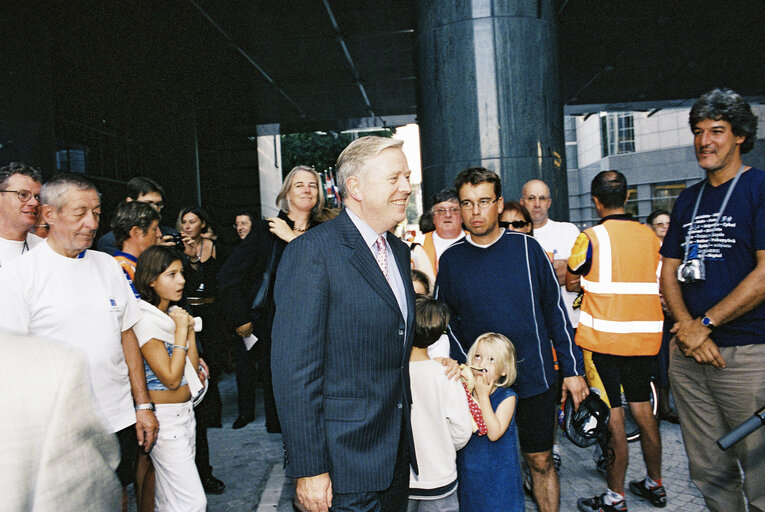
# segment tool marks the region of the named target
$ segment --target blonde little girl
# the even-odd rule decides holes
[[[517,395],[510,387],[516,379],[515,349],[509,339],[498,333],[487,333],[478,337],[466,357],[474,377],[472,395],[480,407],[487,430],[487,435],[473,434],[466,447],[457,453],[459,503],[461,512],[482,511],[512,512],[524,510],[524,501],[517,443],[517,432],[515,418]]]

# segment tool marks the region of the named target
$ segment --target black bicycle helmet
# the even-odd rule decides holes
[[[609,437],[608,424],[610,416],[610,410],[607,404],[595,393],[590,393],[579,405],[578,410],[574,411],[574,405],[573,400],[567,399],[562,407],[563,413],[560,419],[560,425],[565,435],[577,446],[584,448],[591,446],[596,443],[601,443]]]

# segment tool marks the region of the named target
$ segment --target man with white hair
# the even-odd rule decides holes
[[[158,425],[146,386],[143,361],[132,326],[139,320],[140,309],[118,263],[110,255],[89,250],[98,227],[101,212],[99,194],[95,187],[82,176],[74,174],[60,174],[45,184],[41,189],[42,217],[50,227],[49,237],[23,258],[17,258],[0,269],[0,327],[12,332],[46,338],[79,348],[88,358],[90,378],[106,429],[115,434],[120,443],[121,459],[117,472],[124,489],[132,478],[137,436],[138,444],[148,452],[156,439]]]
[[[0,169],[0,266],[25,253],[41,242],[43,239],[29,232],[35,224],[40,206],[39,197],[41,186],[41,176],[38,170],[22,163],[14,162]]]
[[[339,216],[312,229],[288,244],[279,266],[275,286],[276,313],[272,334],[272,367],[274,391],[285,447],[286,475],[297,479],[296,491],[301,503],[313,512],[361,510],[406,511],[410,463],[417,470],[411,430],[408,361],[412,341],[414,314],[414,293],[409,270],[409,248],[388,231],[404,219],[411,190],[409,167],[398,140],[366,136],[351,143],[338,157],[338,183],[345,207]]]

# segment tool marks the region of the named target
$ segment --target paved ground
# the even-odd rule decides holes
[[[236,417],[236,389],[234,375],[225,375],[220,385],[223,402],[223,429],[209,429],[212,465],[215,475],[226,483],[227,490],[220,496],[208,495],[210,512],[280,511],[292,512],[291,501],[294,490],[292,482],[285,478],[282,469],[282,457],[283,453],[281,435],[266,433],[261,405],[254,422],[239,430],[232,430],[231,425]],[[706,510],[701,495],[688,478],[688,470],[679,427],[662,421],[661,426],[664,453],[663,462],[663,481],[668,490],[668,506],[663,510],[690,512]],[[604,479],[597,471],[593,462],[591,450],[578,448],[564,438],[560,442],[563,464],[561,472],[561,512],[576,511],[576,498],[602,493],[605,489]],[[645,474],[638,443],[630,443],[630,464],[627,480],[642,478]],[[649,504],[628,495],[629,511],[656,510]],[[527,510],[536,511],[535,504],[527,499]]]

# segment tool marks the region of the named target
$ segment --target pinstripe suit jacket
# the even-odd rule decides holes
[[[395,297],[371,252],[347,213],[343,211],[338,217],[311,230],[288,245],[278,268],[275,289],[276,314],[272,334],[272,365],[274,392],[283,433],[288,477],[303,477],[329,472],[334,492],[347,493],[380,491],[390,486],[403,421],[410,449],[410,462],[416,470],[410,420],[410,398],[408,360],[412,342],[414,314],[414,293],[409,272],[409,252],[406,244],[388,234],[388,242],[392,249],[406,289],[408,314],[406,323]]]

